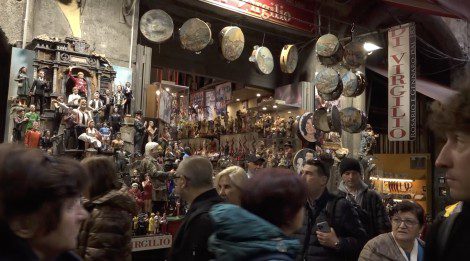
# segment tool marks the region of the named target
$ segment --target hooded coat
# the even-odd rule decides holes
[[[126,186],[118,190],[113,190],[102,196],[94,200],[85,203],[85,207],[90,213],[90,217],[85,221],[79,234],[78,249],[78,254],[86,260],[131,260],[131,253],[132,221],[132,217],[137,214],[137,209],[135,201],[128,195]]]
[[[301,248],[300,243],[297,239],[286,236],[278,227],[238,206],[229,204],[220,204],[213,207],[210,212],[210,216],[214,221],[215,231],[209,239],[209,250],[215,254],[217,260],[229,261],[234,260],[293,260]]]

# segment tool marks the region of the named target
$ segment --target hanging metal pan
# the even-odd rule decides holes
[[[242,53],[244,48],[245,40],[243,32],[239,27],[233,26],[227,26],[220,31],[219,37],[221,46],[221,50],[223,57],[229,61],[234,61],[240,57]]]
[[[361,66],[365,65],[367,54],[364,49],[362,43],[355,41],[353,41],[344,46],[344,50],[343,61],[345,66],[349,69],[355,69]]]
[[[250,58],[249,57],[249,61],[254,63],[258,71],[263,74],[267,75],[271,73],[273,71],[274,67],[274,62],[272,54],[269,49],[263,46],[259,47],[260,46],[254,46],[254,49]]]
[[[315,49],[318,56],[319,60],[323,65],[328,66],[335,65],[343,59],[343,49],[338,39],[335,35],[331,34],[325,34],[320,37],[317,41]]]
[[[315,81],[315,85],[319,93],[326,94],[330,94],[336,91],[341,88],[342,90],[342,82],[338,73],[338,72],[331,68],[326,68],[322,70],[316,75]]]
[[[164,11],[159,9],[155,9],[147,12],[141,17],[139,26],[141,31],[145,38],[146,38],[150,41],[157,43],[161,43],[169,39],[173,35],[174,27],[173,21],[171,17]]]
[[[294,72],[297,66],[298,60],[298,50],[296,46],[294,45],[285,45],[282,50],[281,53],[280,60],[280,64],[281,70],[282,72],[290,74]]]
[[[340,113],[341,125],[343,130],[350,133],[358,133],[362,131],[365,127],[367,123],[367,118],[364,113],[360,110],[356,108],[352,107],[348,107],[341,110]]]
[[[208,24],[201,20],[197,18],[191,18],[185,22],[179,30],[181,44],[182,44],[183,48],[195,52],[199,52],[205,48],[211,41],[212,33],[211,35],[211,30]]]

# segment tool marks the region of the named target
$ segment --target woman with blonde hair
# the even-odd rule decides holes
[[[216,175],[214,180],[214,184],[220,196],[224,198],[228,202],[236,205],[240,205],[240,200],[245,184],[248,179],[248,177],[244,169],[238,166],[232,166],[225,169]]]

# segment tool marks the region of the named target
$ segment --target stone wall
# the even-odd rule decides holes
[[[131,31],[132,12],[129,16],[124,17],[122,13],[122,5],[123,1],[113,0],[101,0],[99,1],[82,1],[84,4],[81,9],[80,22],[82,34],[82,38],[88,42],[94,48],[96,53],[104,54],[110,61],[113,65],[128,66]],[[68,36],[72,36],[72,30],[66,18],[58,4],[58,0],[30,0],[31,15],[29,17],[27,40],[29,43],[35,36],[46,34],[51,37],[64,38]],[[0,0],[1,7],[6,10],[0,18],[0,27],[6,35],[10,44],[14,44],[22,40],[23,34],[23,21],[25,16],[26,0]],[[135,32],[134,39],[138,36]],[[138,10],[135,17],[138,18]]]

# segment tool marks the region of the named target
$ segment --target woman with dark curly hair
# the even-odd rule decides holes
[[[77,161],[65,158],[53,158],[36,149],[28,149],[10,144],[1,144],[0,150],[0,260],[20,260],[24,261],[33,260],[81,260],[69,250],[75,249],[77,244],[77,238],[81,224],[89,215],[81,204],[81,192],[87,186],[88,180],[84,170]]]

